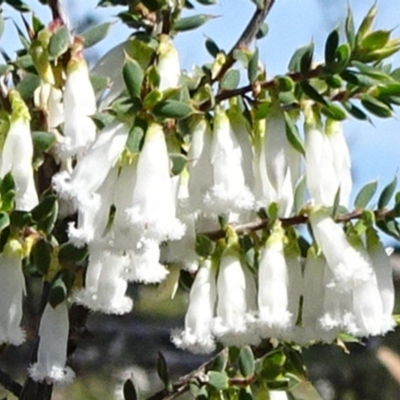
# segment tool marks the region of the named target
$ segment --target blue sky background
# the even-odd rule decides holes
[[[270,29],[267,37],[259,41],[260,59],[265,63],[269,77],[286,72],[286,66],[295,49],[313,40],[315,44],[317,62],[323,58],[324,43],[328,33],[337,25],[343,26],[348,4],[352,8],[357,26],[370,7],[373,1],[346,0],[277,0],[267,20]],[[397,111],[397,118],[385,120],[373,117],[373,124],[350,120],[345,123],[345,129],[352,155],[354,186],[354,194],[368,181],[379,179],[380,190],[391,180],[400,166],[400,113]],[[175,41],[179,50],[183,68],[190,70],[193,64],[201,64],[212,59],[205,49],[204,42],[206,37],[212,37],[222,49],[229,50],[253,13],[255,7],[250,0],[219,0],[219,4],[211,7],[198,6],[195,12],[212,14],[220,17],[210,21],[195,32],[180,34]],[[89,11],[99,21],[110,20],[119,10],[115,8],[96,8],[97,0],[65,0],[65,5],[73,26]],[[389,29],[394,28],[394,36],[400,36],[400,7],[395,0],[379,0],[376,27]],[[130,32],[120,24],[115,24],[109,36],[92,50],[91,56],[101,55],[107,49],[126,39]],[[6,26],[6,31],[0,43],[5,48],[10,48],[16,41],[15,29],[9,20]],[[48,9],[35,1],[26,1],[37,12],[44,21],[48,21],[50,17]],[[6,7],[4,14],[19,22],[19,16]],[[391,60],[395,66],[400,66],[400,56],[398,55]]]

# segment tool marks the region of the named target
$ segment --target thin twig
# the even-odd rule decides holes
[[[213,80],[214,83],[220,80],[226,72],[235,62],[234,55],[235,50],[248,48],[247,47],[251,44],[265,19],[274,4],[275,0],[264,0],[263,7],[257,9],[242,34],[238,40],[232,48],[226,57],[226,61],[217,75]]]
[[[49,6],[51,10],[52,14],[53,21],[60,20],[64,25],[68,25],[68,20],[64,7],[62,3],[62,0],[49,0]]]
[[[11,377],[6,373],[1,370],[0,371],[0,385],[3,385],[2,386],[16,397],[19,398],[21,394],[22,390],[22,385],[17,382],[13,381]]]
[[[269,225],[270,221],[269,219],[261,219],[247,223],[235,226],[231,226],[237,234],[243,234],[260,230],[265,228]],[[281,219],[282,226],[292,226],[307,223],[308,218],[305,214]],[[360,219],[363,215],[363,211],[356,210],[346,214],[339,214],[335,219],[336,222],[348,222],[352,220]],[[383,220],[386,218],[392,218],[397,215],[395,209],[391,210],[378,210],[374,211],[375,219],[378,220]],[[202,235],[206,236],[212,240],[216,240],[224,238],[227,234],[223,229],[202,233]]]

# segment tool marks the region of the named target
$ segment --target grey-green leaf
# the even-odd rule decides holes
[[[51,250],[49,244],[43,238],[33,245],[31,254],[32,260],[38,272],[39,272],[43,275],[46,275],[50,267],[51,263]]]
[[[157,372],[167,391],[171,391],[172,389],[172,383],[169,374],[168,367],[165,358],[161,352],[158,352],[157,371]]]
[[[254,356],[250,346],[245,346],[241,348],[238,361],[240,373],[241,373],[243,377],[248,378],[252,376],[253,376],[255,369]]]
[[[195,249],[198,255],[202,257],[207,257],[211,255],[214,251],[215,247],[215,243],[210,239],[206,236],[201,234],[197,234],[196,236],[196,240]]]
[[[3,211],[0,211],[0,232],[2,231],[10,225],[10,221],[9,217],[7,213]]]
[[[71,39],[69,30],[66,26],[62,26],[51,36],[48,48],[49,55],[53,57],[58,57],[66,52],[69,47]]]
[[[220,85],[223,90],[231,90],[236,89],[239,84],[240,80],[240,74],[239,70],[234,69],[230,69],[232,70],[227,71],[223,77]]]
[[[128,92],[132,99],[140,99],[141,95],[141,89],[144,77],[144,73],[142,69],[138,63],[133,59],[127,58],[124,65],[123,70],[123,76]]]
[[[208,21],[213,18],[215,18],[215,16],[206,14],[199,14],[194,16],[186,17],[182,18],[175,22],[172,28],[172,30],[178,32],[182,32],[191,30],[195,29],[199,27]]]
[[[152,111],[157,117],[182,119],[187,117],[194,112],[193,108],[187,103],[182,102],[175,100],[168,99],[159,103],[155,105]]]
[[[289,142],[293,148],[303,155],[305,155],[305,151],[303,143],[299,135],[299,132],[297,126],[292,120],[290,116],[286,113],[285,112],[285,117],[286,135]]]
[[[105,38],[109,32],[111,27],[114,23],[107,22],[95,26],[80,34],[84,41],[84,47],[87,48],[91,47],[95,45]]]
[[[395,176],[393,180],[384,188],[379,198],[378,203],[378,209],[382,209],[386,207],[392,198],[395,192],[397,185],[397,176]]]
[[[254,52],[249,61],[248,68],[248,78],[251,83],[252,83],[257,79],[258,73],[259,55],[259,51],[257,47]]]
[[[377,190],[378,184],[379,183],[375,180],[366,184],[360,191],[357,195],[354,203],[354,207],[357,209],[365,209],[372,198],[375,194]]]
[[[218,390],[224,390],[228,388],[229,386],[229,382],[228,377],[225,373],[216,371],[209,371],[207,375],[208,375],[208,384]]]
[[[54,134],[50,132],[40,131],[33,131],[32,134],[32,139],[34,146],[35,150],[41,151],[44,152],[48,151],[53,145],[56,141],[55,135]]]

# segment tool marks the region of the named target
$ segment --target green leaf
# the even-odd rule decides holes
[[[123,68],[123,78],[129,94],[132,99],[141,99],[141,90],[144,77],[144,72],[140,66],[135,60],[130,58],[126,58]]]
[[[77,263],[84,260],[88,253],[87,246],[77,248],[73,243],[67,242],[61,245],[58,252],[58,259],[61,264]]]
[[[16,188],[14,179],[11,173],[12,172],[10,172],[6,174],[1,181],[0,193],[1,195],[2,196],[11,191],[14,191],[15,189]]]
[[[390,82],[383,85],[379,85],[378,87],[379,97],[381,97],[400,96],[400,83],[398,82]]]
[[[172,162],[172,169],[171,171],[173,176],[179,175],[184,169],[188,162],[187,157],[181,154],[170,154],[170,159]]]
[[[34,92],[39,86],[41,82],[40,78],[38,75],[30,73],[26,73],[23,78],[18,84],[16,88],[23,98],[23,99],[27,99],[32,97],[34,93]]]
[[[9,217],[7,213],[3,211],[0,211],[0,232],[2,231],[10,225],[10,221]]]
[[[103,91],[108,88],[110,83],[110,79],[109,78],[105,76],[95,75],[90,75],[90,82],[92,86],[95,93],[99,93],[99,92]]]
[[[167,391],[170,392],[172,391],[172,384],[171,380],[169,376],[168,367],[165,358],[161,352],[158,352],[157,371],[157,372]]]
[[[300,72],[306,74],[304,73],[308,73],[311,67],[313,57],[314,49],[314,44],[310,43],[306,48],[303,54],[300,59]]]
[[[199,3],[206,6],[208,5],[212,5],[216,4],[216,0],[195,0]]]
[[[208,377],[208,384],[213,387],[217,390],[224,390],[228,389],[229,385],[229,381],[228,376],[224,373],[216,371],[210,371],[207,373]]]
[[[30,212],[23,211],[17,210],[13,210],[10,215],[10,222],[11,226],[19,228],[22,228],[33,224],[32,216]]]
[[[384,188],[379,198],[378,203],[378,209],[384,209],[388,204],[392,198],[395,192],[397,185],[397,176],[395,176],[393,180]]]
[[[304,204],[305,195],[307,190],[305,175],[303,175],[297,183],[295,187],[294,198],[294,206],[293,206],[296,213],[297,214],[299,214],[300,210],[303,208]]]
[[[182,32],[192,30],[198,28],[211,19],[215,18],[215,16],[206,14],[199,14],[194,16],[186,17],[182,18],[175,22],[172,28],[172,30],[178,32]]]
[[[342,103],[343,107],[345,108],[347,112],[357,119],[362,120],[368,120],[368,116],[359,108],[350,102],[348,101]]]
[[[243,346],[240,351],[238,362],[239,366],[239,370],[242,376],[246,378],[252,377],[254,374],[255,369],[254,356],[250,346]]]
[[[269,30],[269,26],[265,22],[261,24],[255,36],[257,40],[259,40],[263,38],[268,34]]]
[[[300,72],[300,69],[301,61],[305,55],[309,52],[309,46],[311,45],[306,45],[296,50],[291,59],[289,62],[288,68],[290,72]]]
[[[315,101],[324,105],[327,105],[327,101],[325,99],[309,82],[305,81],[304,81],[300,83],[300,87],[304,94],[305,94],[311,99]]]
[[[84,43],[84,47],[87,48],[91,47],[95,45],[105,38],[109,32],[111,27],[114,23],[107,22],[94,26],[95,27],[89,29],[79,35],[83,38]]]
[[[129,379],[124,382],[123,389],[124,400],[138,400],[138,397],[136,389],[132,379]]]
[[[6,0],[5,2],[11,6],[18,11],[23,12],[30,12],[31,10],[25,3],[20,0]]]
[[[251,390],[251,386],[247,386],[246,388],[240,388],[238,400],[253,400],[254,398],[254,397]]]
[[[224,350],[219,353],[216,357],[214,361],[211,369],[215,371],[223,372],[226,368],[228,363],[229,354],[227,348],[224,349]]]
[[[322,107],[321,110],[322,113],[329,118],[334,119],[332,120],[342,121],[346,119],[347,115],[345,111],[338,105],[335,104],[331,102],[327,102],[327,105]]]
[[[361,51],[366,51],[368,52],[380,49],[382,49],[388,42],[389,41],[391,32],[390,31],[382,30],[378,30],[376,31],[371,33],[366,36],[361,42]]]
[[[400,227],[398,223],[393,219],[389,219],[385,220],[379,220],[376,222],[376,226],[382,231],[388,235],[396,239],[396,240],[400,240]]]
[[[55,144],[56,140],[54,133],[50,132],[40,131],[32,131],[32,139],[35,150],[43,152],[45,152],[49,151],[51,147]]]
[[[286,134],[288,140],[292,147],[297,150],[297,151],[303,155],[305,155],[305,149],[302,141],[300,137],[297,125],[293,122],[292,118],[286,113],[284,113],[285,118]]]
[[[32,218],[37,222],[42,221],[46,219],[50,216],[51,216],[54,211],[55,205],[57,202],[57,197],[54,195],[49,195],[41,199],[39,204],[31,210]]]
[[[143,145],[145,135],[145,131],[144,127],[139,125],[134,125],[136,126],[133,126],[129,133],[129,135],[127,141],[126,146],[130,152],[135,153],[139,152]]]
[[[374,3],[367,13],[367,14],[364,18],[361,23],[355,39],[355,40],[358,46],[364,38],[364,37],[370,33],[370,30],[375,19],[377,10],[376,3]]]
[[[181,119],[186,118],[194,112],[193,108],[187,103],[182,102],[175,100],[168,99],[157,104],[154,107],[152,111],[155,116],[163,118],[172,118]]]
[[[221,89],[226,90],[231,90],[236,89],[239,84],[240,80],[240,74],[239,70],[234,69],[230,69],[232,70],[227,71],[223,77],[220,84]]]
[[[355,28],[353,15],[351,10],[349,6],[348,8],[347,17],[346,16],[345,27],[345,31],[347,40],[351,48],[353,49],[355,45]]]
[[[387,118],[391,117],[393,115],[392,112],[391,108],[386,104],[376,99],[370,95],[366,94],[362,94],[364,95],[360,96],[362,105],[370,112],[378,117]]]
[[[259,54],[259,51],[257,47],[254,52],[249,61],[247,73],[248,73],[248,78],[251,83],[252,83],[257,79],[258,75]]]
[[[45,239],[40,239],[33,245],[31,253],[31,257],[32,261],[35,266],[37,271],[43,275],[46,275],[49,270],[51,263],[51,248]]]
[[[214,252],[215,248],[215,243],[210,239],[206,236],[201,234],[197,234],[196,236],[196,240],[195,249],[198,255],[205,258],[209,256]]]
[[[69,49],[71,39],[69,29],[65,26],[61,26],[51,37],[49,43],[48,49],[49,55],[56,58],[65,53]]]
[[[365,209],[370,201],[377,191],[378,183],[377,181],[374,181],[367,183],[360,191],[357,195],[354,203],[354,207],[357,209]]]
[[[221,52],[221,51],[213,39],[209,38],[207,38],[205,42],[205,46],[207,50],[210,54],[212,56],[215,58],[217,55],[217,54]]]
[[[53,283],[49,293],[49,296],[48,300],[51,306],[54,308],[58,305],[62,303],[67,297],[67,288],[62,278],[62,276],[58,276]]]
[[[339,33],[337,28],[335,28],[328,36],[325,46],[325,64],[329,64],[335,61],[336,57],[336,51],[339,44]]]

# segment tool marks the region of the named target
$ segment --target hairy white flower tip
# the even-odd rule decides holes
[[[45,381],[50,384],[56,384],[61,386],[66,385],[72,382],[75,376],[74,371],[70,367],[64,366],[66,367],[53,366],[48,369],[44,366],[39,364],[40,363],[35,363],[28,368],[28,372],[31,379],[38,382]]]
[[[160,250],[158,242],[153,240],[142,240],[137,245],[135,250],[129,252],[129,261],[121,276],[129,281],[140,282],[147,284],[154,283],[159,283],[165,279],[169,272],[159,261],[160,255]]]
[[[89,308],[94,311],[98,311],[108,314],[116,314],[118,315],[127,313],[131,311],[133,304],[132,299],[125,295],[127,288],[127,281],[121,275],[122,272],[126,265],[126,257],[103,250],[94,246],[90,246],[89,251],[90,257],[85,279],[85,288],[79,290],[73,293],[73,301]]]
[[[237,318],[234,325],[229,325],[220,317],[216,317],[213,321],[212,332],[218,341],[222,343],[226,346],[235,346],[254,345],[258,345],[261,341],[260,335],[258,334],[256,320],[252,313],[248,313],[239,318]]]
[[[226,213],[228,210],[232,212],[237,212],[254,209],[255,205],[254,201],[254,197],[250,190],[244,186],[240,192],[232,193],[228,192],[225,186],[221,184],[212,186],[205,194],[203,199],[205,211],[212,214],[217,214]]]
[[[209,354],[215,350],[216,346],[213,336],[211,334],[203,336],[199,336],[192,332],[190,328],[186,328],[185,330],[173,330],[171,333],[171,340],[175,346],[183,350],[188,350],[195,354]]]
[[[334,283],[337,284],[338,288],[344,291],[351,291],[354,286],[372,279],[373,275],[373,271],[369,261],[357,249],[350,245],[342,228],[335,223],[324,208],[319,209],[315,208],[309,215],[311,224],[315,238],[323,253],[332,272]]]
[[[50,383],[61,384],[65,384],[70,382],[74,376],[73,370],[65,366],[67,355],[67,345],[69,328],[68,309],[65,301],[54,308],[48,303],[45,308],[41,318],[39,329],[39,344],[37,354],[37,362],[29,367],[28,371],[31,378],[36,381],[41,381],[45,380]]]
[[[86,244],[92,241],[94,237],[94,231],[84,230],[80,228],[76,228],[74,222],[70,222],[68,225],[68,236],[69,240],[75,247],[80,248],[84,247],[85,245]]]

